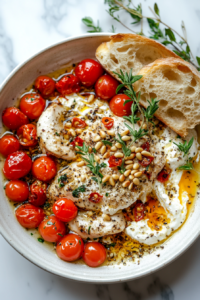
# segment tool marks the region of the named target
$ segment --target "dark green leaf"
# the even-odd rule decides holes
[[[159,11],[159,9],[157,3],[155,3],[154,6],[154,10],[157,15],[160,16]]]
[[[165,35],[168,36],[170,40],[175,42],[176,40],[175,36],[172,30],[168,28],[165,28]]]
[[[72,196],[76,198],[78,198],[80,193],[81,192],[85,192],[86,190],[86,189],[85,185],[82,185],[76,189],[72,192]]]
[[[95,177],[91,177],[91,179],[98,183],[98,179]]]
[[[91,227],[90,225],[88,229],[88,233],[90,236],[90,231]]]
[[[38,238],[38,240],[40,243],[44,243],[44,239],[42,238]]]
[[[200,57],[196,56],[197,61],[199,66],[200,66]]]
[[[102,140],[101,142],[105,145],[113,146],[112,145],[112,143],[110,141]]]

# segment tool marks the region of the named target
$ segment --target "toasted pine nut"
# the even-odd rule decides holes
[[[85,165],[85,162],[83,161],[81,161],[77,163],[77,166],[80,167]]]
[[[81,176],[81,180],[83,183],[86,179],[86,176],[84,175]]]
[[[131,171],[132,170],[128,170],[124,172],[124,176],[126,176],[126,177],[130,175]]]
[[[99,135],[96,135],[93,139],[94,142],[97,142],[101,139]]]
[[[101,143],[103,142],[97,142],[96,146],[95,144],[95,149],[98,150],[100,149],[103,144]]]
[[[134,162],[131,160],[127,160],[126,159],[125,164],[132,164]]]
[[[133,186],[133,182],[129,185],[128,189],[131,190],[132,190]]]
[[[126,166],[125,169],[128,170],[132,169],[133,168],[133,164],[130,164]]]
[[[88,101],[89,103],[93,101],[94,99],[94,95],[92,94],[88,97]]]
[[[130,185],[130,181],[126,181],[121,185],[124,187],[128,187]]]
[[[113,146],[109,149],[112,151],[116,151],[118,149],[114,146]]]
[[[132,175],[138,172],[138,170],[135,170],[131,171],[131,173]]]
[[[90,217],[94,214],[93,213],[92,211],[88,211],[87,215]]]
[[[131,174],[129,177],[130,180],[133,180],[134,178],[133,174],[132,176]]]
[[[110,176],[109,175],[105,175],[102,180],[103,184],[104,183],[109,180]]]
[[[94,154],[94,158],[96,162],[99,162],[100,160],[99,156],[95,155]]]
[[[106,221],[110,221],[111,219],[111,217],[109,215],[105,214],[103,214],[103,220]]]
[[[141,154],[147,157],[155,157],[149,152],[144,150],[144,151],[141,152]]]
[[[64,127],[70,128],[72,125],[70,122],[68,122],[64,124]]]
[[[81,129],[76,129],[76,133],[79,134],[81,134],[83,130]]]
[[[139,147],[137,148],[136,148],[135,152],[138,153],[142,152],[143,150],[143,148]]]
[[[125,160],[133,159],[135,156],[135,154],[131,154],[130,156],[125,158]]]
[[[123,173],[121,176],[120,174],[119,181],[122,182],[125,180],[125,177]]]
[[[136,157],[138,160],[142,160],[142,156],[141,153],[136,153]]]
[[[115,145],[119,150],[120,148],[121,150],[122,146],[121,144],[117,142]]]
[[[109,179],[109,183],[113,186],[115,186],[115,182],[113,178],[111,176]]]
[[[106,151],[106,147],[107,146],[103,145],[100,150],[100,153],[103,155]]]
[[[114,180],[118,180],[119,179],[119,175],[115,174],[112,175],[112,176]]]
[[[129,134],[129,130],[128,129],[124,131],[121,133],[121,136],[125,136],[125,135]]]
[[[134,174],[134,176],[138,178],[142,176],[143,172],[141,171]]]
[[[117,152],[113,155],[117,158],[122,158],[124,156],[123,153]]]
[[[90,154],[92,151],[92,147],[88,147],[90,148],[88,150]]]
[[[128,136],[127,136],[123,136],[122,139],[124,141],[128,141],[132,138]]]
[[[111,153],[107,152],[103,155],[103,158],[109,158],[110,154]]]
[[[106,133],[105,132],[101,130],[100,133],[99,133],[102,138],[105,138],[106,137]]]
[[[140,183],[140,182],[138,178],[134,178],[133,181],[133,182],[135,185],[139,185]]]
[[[131,152],[135,152],[136,148],[136,146],[132,146],[131,148]]]
[[[138,170],[140,167],[141,166],[137,163],[134,163],[133,168],[134,170]]]
[[[74,129],[70,129],[69,132],[69,134],[75,137],[76,135],[76,133]]]
[[[144,123],[142,127],[143,129],[147,129],[147,124]]]
[[[108,135],[115,136],[115,132],[113,130],[109,130],[107,131]]]

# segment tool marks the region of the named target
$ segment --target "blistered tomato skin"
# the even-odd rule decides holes
[[[18,134],[20,144],[24,147],[32,147],[36,146],[37,142],[37,130],[35,125],[33,124],[28,124],[21,126],[17,131],[17,136]]]
[[[19,141],[15,136],[11,135],[4,135],[0,140],[0,152],[3,156],[7,156],[12,153],[18,151],[20,149],[20,145]]]
[[[24,114],[28,116],[28,118],[33,120],[39,118],[43,111],[44,111],[46,103],[44,99],[37,93],[29,93],[31,94],[27,94],[22,97],[20,103],[20,109]]]
[[[64,236],[66,232],[66,229],[64,223],[60,221],[57,217],[53,216],[48,216],[40,223],[39,228],[39,232],[43,239],[48,242],[59,242]]]
[[[50,158],[46,156],[43,156],[38,158],[33,162],[32,171],[33,176],[37,179],[45,182],[49,182],[50,180],[54,178],[57,172],[57,168],[55,162]]]
[[[58,219],[64,222],[69,222],[74,219],[77,215],[78,210],[76,206],[75,205],[72,200],[65,198],[60,198],[54,203],[53,208],[53,212]]]
[[[101,65],[96,61],[92,59],[85,59],[80,62],[75,69],[75,73],[78,78],[79,78],[81,82],[84,86],[89,87],[93,86],[97,80],[102,74],[103,76],[104,71]]]
[[[57,245],[56,250],[58,257],[65,261],[74,261],[78,259],[82,256],[84,248],[84,244],[82,238],[75,234],[67,234]]]
[[[21,151],[17,151],[9,155],[6,159],[5,164],[4,162],[3,172],[6,178],[10,180],[18,179],[27,175],[30,171],[32,166],[32,162],[31,159],[25,152]]]
[[[112,157],[111,155],[108,161],[109,165],[110,168],[120,166],[122,163],[122,159],[121,158],[117,158],[113,155]]]
[[[116,94],[116,90],[119,84],[118,81],[111,76],[107,74],[106,74],[102,76],[101,76],[97,81],[95,85],[95,92],[98,97],[104,100],[108,100],[115,96]]]
[[[16,210],[15,214],[18,221],[23,227],[31,229],[36,228],[38,227],[43,220],[45,216],[43,209],[41,208],[36,207],[30,204],[23,204]]]
[[[41,206],[45,203],[46,199],[46,193],[47,187],[48,185],[39,181],[35,181],[35,182],[31,184],[30,189],[30,193],[29,198],[28,200],[30,204],[37,206]]]
[[[29,193],[29,188],[27,183],[23,181],[19,180],[12,180],[8,182],[5,189],[5,192],[8,198],[13,201],[18,202],[22,202],[28,199]]]
[[[114,119],[109,117],[103,117],[102,119],[102,123],[103,123],[106,129],[111,129],[113,127],[114,123]]]
[[[2,114],[2,120],[5,126],[12,130],[16,130],[21,126],[29,123],[28,117],[21,111],[18,109],[14,107],[9,107],[4,110]]]
[[[111,110],[115,115],[120,117],[127,116],[131,115],[131,107],[133,102],[132,101],[127,103],[124,105],[123,105],[126,100],[130,100],[130,99],[127,95],[123,94],[119,94],[115,96],[111,99],[111,100],[109,104]]]
[[[53,79],[48,76],[42,76],[44,75],[37,77],[37,79],[35,81],[35,88],[40,92],[43,97],[47,97],[51,95],[54,92],[55,88],[55,83]]]
[[[104,246],[101,243],[97,242],[88,242],[85,246],[83,254],[83,259],[88,266],[93,267],[97,267],[101,265],[106,259],[106,250]]]
[[[63,96],[65,96],[74,93],[78,93],[80,91],[81,87],[81,83],[77,76],[72,75],[74,74],[70,74],[63,77],[56,83],[56,88],[59,93]]]

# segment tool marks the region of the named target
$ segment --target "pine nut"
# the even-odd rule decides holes
[[[119,175],[115,174],[112,175],[112,176],[114,180],[118,180],[119,179]]]
[[[80,167],[85,165],[85,162],[83,161],[79,162],[78,161],[77,166]]]
[[[84,175],[81,176],[81,180],[83,183],[86,179],[86,176]]]
[[[128,129],[124,131],[121,133],[121,136],[125,136],[125,135],[129,134],[129,130]]]
[[[135,152],[136,148],[136,146],[132,146],[131,148],[131,152]]]
[[[113,178],[111,176],[109,179],[109,183],[113,186],[115,186],[115,182]]]
[[[155,157],[149,152],[144,150],[144,151],[141,152],[141,154],[147,157]]]
[[[103,214],[103,220],[106,221],[110,221],[111,219],[111,217],[109,215],[105,214]]]
[[[118,149],[114,146],[113,146],[109,149],[112,151],[116,151]]]
[[[76,129],[76,133],[79,134],[81,134],[83,130],[81,129]]]
[[[107,131],[108,135],[115,136],[115,132],[113,130],[109,130]]]
[[[144,123],[142,127],[142,128],[146,130],[147,128],[147,124]]]
[[[99,133],[102,138],[105,138],[106,137],[106,133],[105,132],[101,130],[100,133]]]
[[[128,187],[130,185],[130,181],[126,181],[121,185],[124,187]]]
[[[103,158],[109,158],[110,154],[111,153],[107,152],[103,155]]]
[[[132,176],[131,174],[129,177],[130,180],[133,180],[134,178],[133,174]]]
[[[121,144],[117,142],[115,145],[119,150],[120,148],[121,150],[122,146]]]
[[[95,144],[95,149],[98,150],[100,149],[103,144],[101,143],[103,142],[97,142],[96,146]]]
[[[141,171],[134,174],[134,176],[138,178],[142,176],[143,172]]]
[[[143,150],[143,148],[139,147],[137,148],[136,148],[135,152],[138,153],[142,152]]]
[[[141,166],[137,163],[134,163],[133,168],[134,170],[138,170],[140,167]]]
[[[90,148],[88,150],[90,154],[92,151],[92,147],[88,147]]]
[[[64,127],[70,128],[72,125],[71,123],[66,123],[65,122]]]
[[[92,211],[88,211],[87,215],[90,217],[94,214],[93,213]]]
[[[128,141],[132,138],[128,136],[127,136],[123,136],[122,139],[124,141]]]
[[[89,103],[93,101],[94,99],[94,95],[92,94],[88,97],[88,101]]]
[[[69,132],[69,134],[75,137],[76,135],[76,134],[74,129],[70,129]]]
[[[138,160],[142,160],[142,156],[141,153],[136,153],[136,157]]]
[[[117,158],[122,158],[124,156],[123,153],[117,152],[113,155]]]
[[[126,176],[126,177],[130,175],[131,171],[132,170],[128,170],[124,172],[124,176]]]
[[[135,170],[131,171],[131,173],[132,175],[138,172],[138,170]]]
[[[100,150],[100,153],[103,155],[106,151],[106,147],[107,146],[103,145]]]
[[[96,162],[99,162],[100,160],[99,156],[95,155],[94,154],[94,158]]]
[[[119,181],[122,182],[125,180],[125,176],[122,174],[121,176],[120,174]]]
[[[127,160],[126,159],[125,164],[132,164],[134,162],[131,160]]]
[[[128,170],[132,169],[133,168],[133,164],[130,164],[126,166],[125,169]]]
[[[131,190],[132,190],[133,186],[133,182],[129,185],[128,189]]]
[[[99,135],[96,135],[93,139],[94,142],[97,142],[101,139]]]
[[[133,182],[135,185],[139,185],[140,183],[140,182],[138,178],[134,178],[133,181]]]
[[[102,180],[103,183],[107,182],[109,180],[110,176],[109,175],[105,175]]]
[[[125,160],[134,159],[135,155],[136,154],[131,154],[130,156],[125,158]]]

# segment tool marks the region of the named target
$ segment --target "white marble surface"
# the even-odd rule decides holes
[[[54,299],[70,299],[74,300],[85,299],[116,300],[120,299],[129,300],[155,300],[159,299],[170,300],[200,300],[200,286],[199,282],[200,272],[200,238],[195,242],[190,249],[174,262],[155,273],[146,277],[132,282],[110,285],[90,285],[66,280],[45,272],[32,264],[20,255],[0,236],[0,247],[1,251],[0,264],[0,299],[5,300],[13,299],[17,300]],[[109,31],[113,23],[116,28],[116,32],[127,32],[118,23],[113,22],[105,10],[104,0],[0,0],[0,83],[15,66],[42,48],[70,36],[85,33],[87,28],[81,23],[81,17],[92,16],[95,20],[99,19],[101,25],[105,31]],[[198,33],[200,26],[200,0],[167,0],[158,2],[163,20],[179,31],[182,18],[184,20],[187,28],[189,42],[195,55],[200,56],[200,39]],[[145,13],[149,15],[148,5],[153,5],[154,1],[146,1],[142,1]],[[121,18],[126,21],[127,17],[124,13]],[[138,0],[133,2],[137,4]]]

